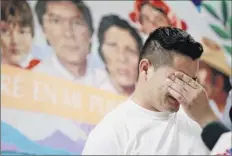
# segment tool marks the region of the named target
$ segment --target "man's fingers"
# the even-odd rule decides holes
[[[190,77],[181,72],[175,72],[175,76],[181,80],[183,81],[190,86],[195,89],[199,88],[199,84]]]
[[[187,86],[186,82],[183,81],[178,78],[173,74],[171,74],[168,76],[170,80],[171,80],[180,86],[184,87],[188,87],[188,84]],[[183,88],[186,90],[187,90],[187,88]]]
[[[186,99],[179,93],[172,88],[170,86],[168,89],[169,94],[179,102],[179,103],[184,104],[186,103]]]
[[[187,89],[183,88],[187,85],[185,84],[182,84],[182,82],[185,83],[184,82],[180,80],[178,79],[176,79],[174,83],[173,80],[169,85],[169,86],[184,97],[186,98],[187,96]]]

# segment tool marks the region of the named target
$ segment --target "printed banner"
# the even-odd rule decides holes
[[[123,101],[125,97],[106,92],[92,87],[85,86],[58,78],[49,76],[39,73],[35,73],[22,69],[13,67],[6,65],[2,65],[1,70],[1,146],[2,151],[14,150],[20,152],[26,152],[30,154],[65,154],[69,153],[80,154],[82,148],[90,130],[102,119],[105,114],[114,108]]]
[[[177,27],[190,33],[195,39],[203,44],[204,52],[200,60],[198,79],[202,86],[204,86],[208,94],[210,104],[215,113],[220,116],[224,109],[231,86],[228,79],[231,74],[231,16],[231,1],[205,1],[201,0],[183,1],[152,0],[116,1],[94,1],[72,0],[61,1],[27,0],[10,1],[4,0],[1,4],[0,38],[1,48],[1,146],[1,154],[10,154],[14,155],[21,154],[62,154],[66,155],[73,154],[81,154],[83,148],[90,131],[104,116],[108,112],[114,108],[133,93],[138,79],[138,65],[140,50],[149,34],[158,28],[164,26]]]

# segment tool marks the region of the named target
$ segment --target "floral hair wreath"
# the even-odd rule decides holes
[[[183,30],[187,30],[187,24],[182,20],[178,19],[176,15],[174,14],[173,13],[167,4],[162,0],[136,0],[134,4],[134,10],[130,13],[129,14],[130,19],[135,23],[137,23],[139,22],[140,10],[141,6],[145,3],[148,3],[156,8],[160,9],[165,14],[166,14],[172,26],[179,28]]]

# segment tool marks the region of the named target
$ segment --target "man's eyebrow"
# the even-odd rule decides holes
[[[63,17],[57,14],[52,12],[48,12],[47,14],[51,17],[54,17],[63,18]],[[83,19],[82,15],[77,15],[70,18],[75,19],[79,19],[84,21],[84,17]]]
[[[55,13],[49,12],[47,14],[52,17],[61,17]]]

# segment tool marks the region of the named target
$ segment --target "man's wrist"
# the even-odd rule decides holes
[[[215,121],[219,121],[220,119],[216,116],[212,110],[209,110],[211,111],[207,114],[209,115],[204,116],[204,118],[198,122],[201,127],[202,128],[203,128],[208,124]]]

